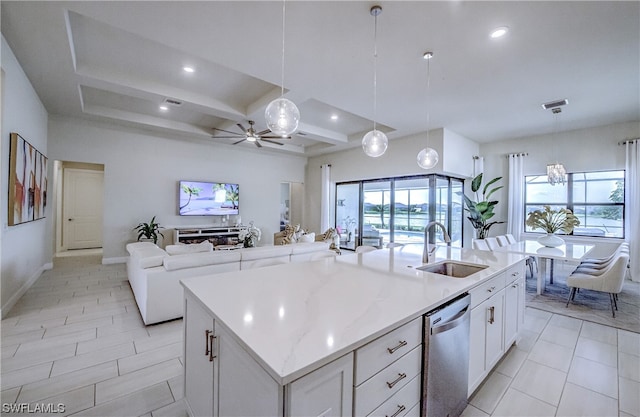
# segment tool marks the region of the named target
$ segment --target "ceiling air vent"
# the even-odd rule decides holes
[[[557,100],[550,102],[542,104],[542,108],[546,110],[547,109],[551,109],[563,106],[569,103],[567,99],[563,99],[561,100]]]
[[[171,105],[176,106],[181,106],[183,103],[181,101],[174,99],[170,98],[166,98],[164,102]]]

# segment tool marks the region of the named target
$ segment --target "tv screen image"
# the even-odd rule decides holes
[[[179,215],[190,216],[229,215],[235,215],[239,214],[239,184],[210,182],[188,181],[179,181]]]

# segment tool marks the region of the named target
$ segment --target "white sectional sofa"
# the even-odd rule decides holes
[[[183,292],[179,280],[186,278],[261,267],[283,263],[308,261],[337,255],[335,251],[329,249],[330,242],[299,243],[294,245],[269,246],[216,251],[206,243],[194,245],[168,245],[165,251],[151,242],[137,242],[127,244],[127,250],[130,254],[127,264],[128,278],[144,323],[147,325],[183,317]]]

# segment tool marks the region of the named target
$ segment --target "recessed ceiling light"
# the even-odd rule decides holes
[[[331,120],[338,120],[338,115],[334,114],[331,115]]]
[[[168,111],[168,107],[163,105],[158,108],[162,111]]]
[[[499,38],[504,36],[508,33],[509,29],[508,27],[504,26],[503,27],[499,27],[495,29],[490,33],[490,37],[493,39]]]
[[[195,72],[194,68],[189,66],[185,66],[184,68],[183,66],[183,70],[188,73],[192,73]]]
[[[430,60],[434,56],[433,52],[428,51],[423,54],[423,59],[428,60]]]

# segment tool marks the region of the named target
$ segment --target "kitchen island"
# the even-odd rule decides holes
[[[436,250],[436,260],[452,259],[468,263],[486,265],[484,269],[465,278],[454,278],[417,270],[421,264],[421,246],[414,250],[409,246],[350,255],[330,259],[186,279],[182,283],[185,294],[185,398],[191,415],[361,415],[387,413],[379,408],[386,404],[401,415],[419,415],[422,330],[422,315],[463,293],[479,288],[494,296],[512,282],[506,275],[510,272],[524,278],[524,255],[440,247]],[[409,366],[410,372],[397,372],[403,381],[386,380],[389,392],[376,392],[375,381],[388,367],[391,376],[396,374],[394,366]],[[384,399],[404,395],[410,402],[402,405]],[[499,320],[502,353],[506,342],[503,321]],[[483,353],[480,376],[488,373],[486,357]],[[472,301],[472,308],[488,300],[489,296]],[[384,356],[374,352],[377,344],[384,345]],[[470,391],[480,382],[470,376]],[[525,302],[522,297],[516,309],[522,310]],[[472,328],[472,350],[475,335]],[[500,312],[507,305],[502,301]]]

